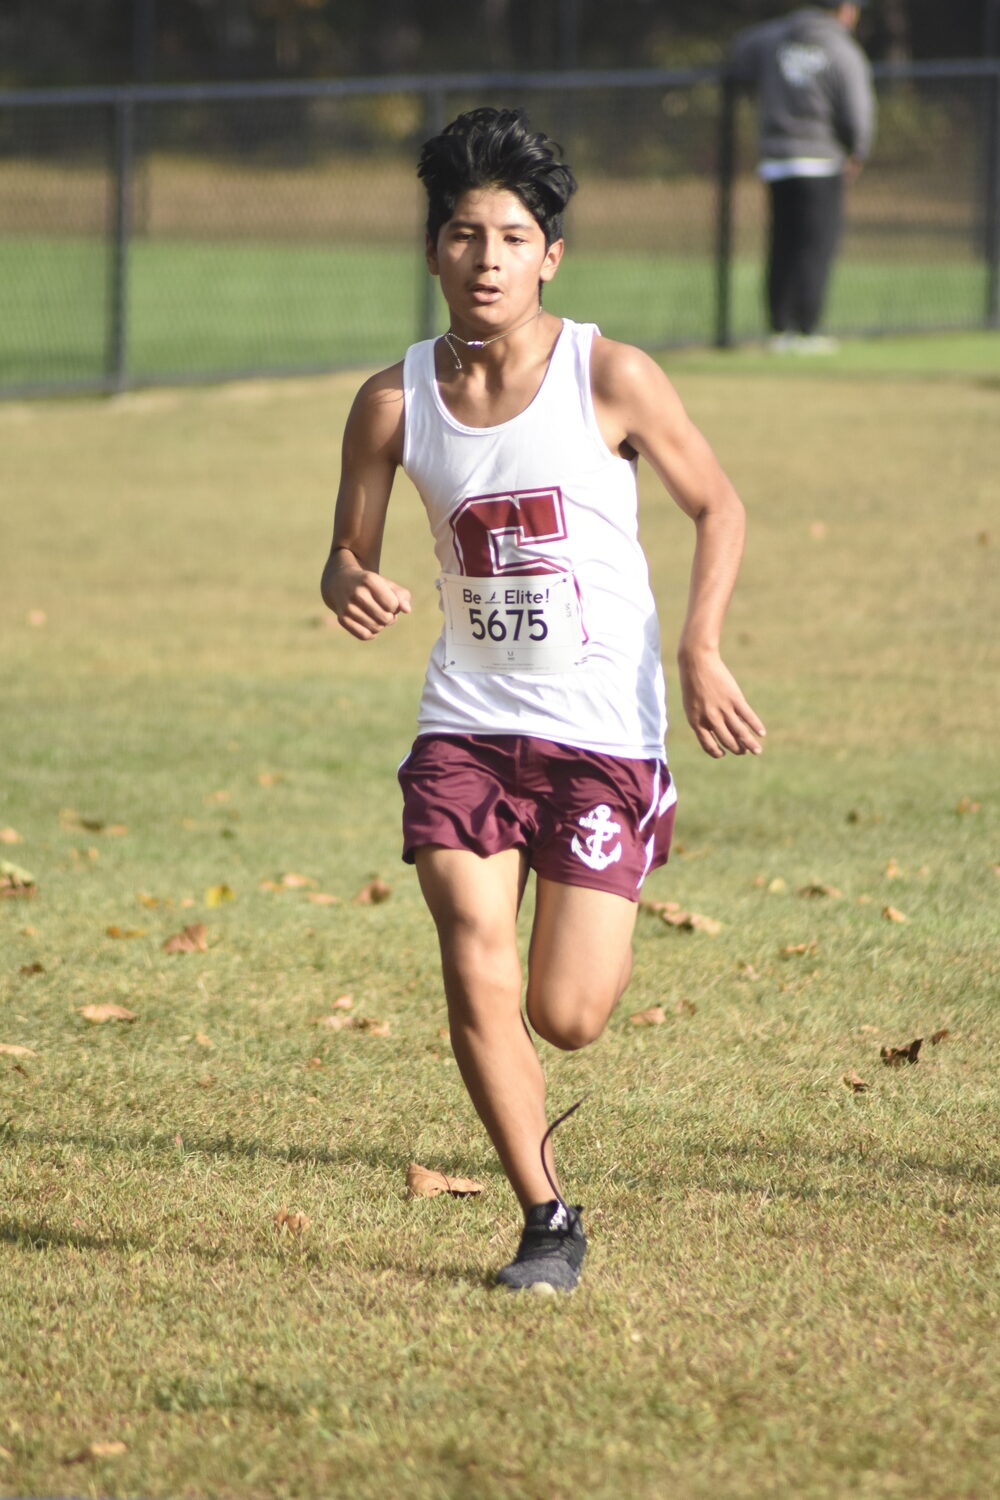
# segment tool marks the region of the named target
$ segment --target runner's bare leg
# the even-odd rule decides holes
[[[544,1075],[521,1013],[522,974],[516,939],[516,917],[528,870],[523,853],[514,849],[485,859],[471,852],[428,847],[414,851],[422,892],[438,929],[453,1051],[469,1095],[496,1149],[506,1173],[523,1208],[551,1199],[552,1191],[541,1165],[540,1147],[546,1128]]]
[[[416,864],[422,890],[438,930],[453,1049],[470,1097],[488,1132],[523,1209],[552,1198],[552,1190],[541,1165],[540,1146],[547,1127],[544,1074],[521,1014],[522,975],[516,937],[516,919],[527,873],[524,855],[515,849],[486,859],[469,852],[429,847],[416,850]],[[628,979],[635,906],[617,897],[539,879],[528,988],[528,1014],[541,1035],[560,1048],[573,1049],[599,1036]]]

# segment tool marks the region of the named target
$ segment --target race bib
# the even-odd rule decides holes
[[[513,672],[561,673],[573,669],[581,660],[584,641],[579,599],[572,573],[557,573],[479,578],[443,573],[438,581],[445,618],[445,670],[456,672],[496,673]]]

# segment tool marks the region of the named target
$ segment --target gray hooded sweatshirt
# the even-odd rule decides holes
[[[835,161],[841,166],[847,157],[866,159],[873,143],[875,123],[875,100],[870,66],[863,50],[831,11],[811,7],[746,30],[736,37],[729,54],[728,74],[738,82],[755,86],[758,92],[759,144],[761,158],[768,160],[807,158]]]

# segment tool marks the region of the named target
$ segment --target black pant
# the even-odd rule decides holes
[[[822,177],[793,177],[769,183],[771,211],[767,285],[771,331],[811,334],[819,322],[828,281],[842,226],[843,178],[839,175]]]

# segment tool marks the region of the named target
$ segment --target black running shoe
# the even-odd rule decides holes
[[[553,1289],[571,1291],[577,1284],[586,1249],[586,1240],[582,1226],[579,1206],[567,1206],[555,1199],[533,1206],[528,1212],[518,1251],[513,1261],[497,1273],[497,1281],[513,1290],[526,1289],[542,1283]]]

